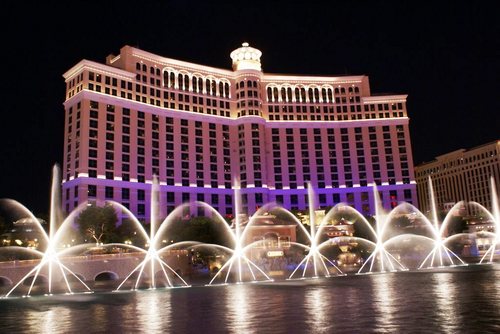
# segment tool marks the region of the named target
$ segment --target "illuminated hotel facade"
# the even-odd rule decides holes
[[[364,214],[374,214],[373,185],[376,184],[386,207],[396,206],[399,201],[417,202],[405,95],[371,96],[368,76],[306,76],[267,74],[262,71],[260,60],[261,52],[245,43],[231,53],[233,70],[225,70],[162,57],[130,46],[124,46],[118,55],[107,56],[105,64],[82,60],[64,74],[66,84],[65,117],[65,138],[63,168],[63,205],[68,213],[84,201],[100,203],[111,200],[121,203],[142,220],[149,220],[149,197],[154,175],[158,177],[160,188],[161,216],[165,216],[183,202],[205,201],[223,215],[234,215],[234,179],[240,179],[243,212],[250,215],[267,202],[278,202],[288,209],[302,210],[308,208],[307,183],[311,183],[315,189],[316,205],[324,208],[344,201]]]
[[[468,202],[473,201],[479,203],[489,210],[492,210],[491,178],[493,177],[497,191],[500,187],[500,140],[492,142],[466,150],[462,149],[447,153],[439,156],[433,161],[415,166],[418,194],[418,199],[421,211],[425,213],[431,210],[429,195],[429,176],[431,177],[437,208],[443,210],[451,209],[452,205],[463,200]]]

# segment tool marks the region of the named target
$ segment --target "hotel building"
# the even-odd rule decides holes
[[[462,149],[447,153],[439,156],[433,161],[415,166],[418,194],[418,200],[420,204],[420,208],[423,213],[430,211],[429,188],[429,175],[432,182],[437,208],[441,210],[445,210],[450,209],[452,205],[460,201],[474,201],[479,203],[489,210],[492,211],[491,186],[491,177],[493,177],[497,190],[500,189],[499,185],[500,179],[500,139],[468,150]]]
[[[314,186],[317,206],[324,208],[342,202],[348,203],[364,214],[374,214],[372,185],[376,184],[387,209],[401,201],[417,203],[406,103],[407,95],[371,95],[368,76],[310,76],[267,74],[261,68],[261,51],[244,44],[231,53],[232,70],[220,69],[164,57],[129,46],[122,47],[119,54],[107,56],[105,64],[87,60],[80,61],[63,75],[66,83],[64,151],[63,168],[63,205],[68,213],[83,201],[98,202],[113,200],[129,208],[139,219],[148,220],[150,191],[154,175],[158,176],[161,192],[161,216],[165,216],[183,202],[205,201],[223,215],[234,215],[233,186],[237,177],[240,181],[243,212],[250,215],[265,203],[276,201],[288,209],[307,209],[307,186],[309,182]],[[200,209],[191,208],[190,215]]]

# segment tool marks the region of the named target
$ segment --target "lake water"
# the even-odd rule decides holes
[[[267,283],[151,290],[114,293],[97,293],[85,295],[37,297],[0,300],[0,331],[4,333],[22,332],[31,333],[267,333],[500,333],[500,264],[438,269],[433,271],[406,272],[351,276]]]

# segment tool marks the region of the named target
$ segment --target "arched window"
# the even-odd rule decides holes
[[[147,70],[147,66],[144,64],[142,64],[142,71],[146,72]]]
[[[198,91],[197,78],[193,76],[192,79],[192,86],[193,92],[197,92]]]
[[[295,91],[295,98],[298,103],[300,100],[300,91],[298,87],[296,87],[294,91]]]
[[[283,86],[281,89],[281,98],[282,102],[285,102],[286,100],[286,90]]]
[[[219,94],[222,98],[224,95],[224,86],[223,82],[219,82]]]
[[[271,87],[267,87],[267,97],[268,101],[272,101],[272,89]]]
[[[203,91],[203,80],[202,78],[198,78],[198,90],[201,94]]]
[[[352,93],[353,92],[353,88],[351,87],[349,87],[348,90],[348,92]]]
[[[166,71],[163,72],[164,87],[168,87],[169,81],[169,73]]]
[[[229,98],[230,94],[229,85],[229,83],[225,83],[224,85],[225,91],[225,97],[228,98]]]
[[[136,64],[136,70],[140,70],[141,69],[141,65],[138,61]]]
[[[210,92],[210,81],[211,80],[207,79],[206,78],[205,85],[206,94],[209,94]]]
[[[306,102],[306,91],[304,87],[302,87],[301,90],[301,100],[302,102]]]
[[[329,89],[327,90],[329,102],[333,102],[333,97],[332,90],[331,88],[327,88]]]
[[[292,101],[292,91],[291,87],[288,87],[287,90],[287,101],[290,102]]]
[[[150,72],[151,74],[155,74],[155,69],[152,65],[150,68]]]
[[[172,72],[170,72],[170,76],[169,87],[174,88],[175,86],[175,74]]]
[[[311,88],[308,89],[308,94],[309,102],[313,102],[313,89]]]
[[[253,81],[253,87],[255,88],[259,87],[257,85],[257,81]]]
[[[322,98],[323,102],[327,102],[328,100],[326,92],[326,89],[324,88],[322,88]]]
[[[183,85],[184,81],[183,76],[180,72],[178,75],[178,89],[182,90],[183,89]]]
[[[184,88],[185,90],[189,90],[189,76],[187,75],[185,75],[184,80]]]
[[[156,68],[156,75],[158,75],[159,77],[160,73],[160,69],[158,68]]]
[[[318,88],[314,88],[314,94],[315,102],[319,102],[319,90]]]
[[[335,90],[335,94],[339,94],[339,88],[335,88],[334,92]]]
[[[212,95],[214,95],[215,97],[216,93],[216,84],[215,80],[212,80],[211,83],[211,89]]]
[[[346,92],[344,87],[342,87],[341,90],[341,94],[345,94]]]
[[[273,95],[274,95],[273,97],[275,102],[278,101],[278,91],[277,87],[274,87],[273,90]]]
[[[242,81],[240,83],[240,89],[244,88],[245,87],[245,83],[246,82]]]
[[[356,86],[354,89],[355,94],[356,93],[359,93],[359,87]]]

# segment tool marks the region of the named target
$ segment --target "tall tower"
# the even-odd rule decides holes
[[[263,184],[267,185],[264,156],[265,148],[265,120],[262,113],[262,95],[261,83],[263,75],[260,60],[262,52],[255,48],[251,47],[245,41],[241,47],[233,51],[230,55],[232,62],[232,67],[235,72],[235,86],[236,107],[237,117],[243,121],[238,125],[239,151],[239,175],[242,188],[242,212],[253,211],[267,201],[267,191],[264,190]]]

